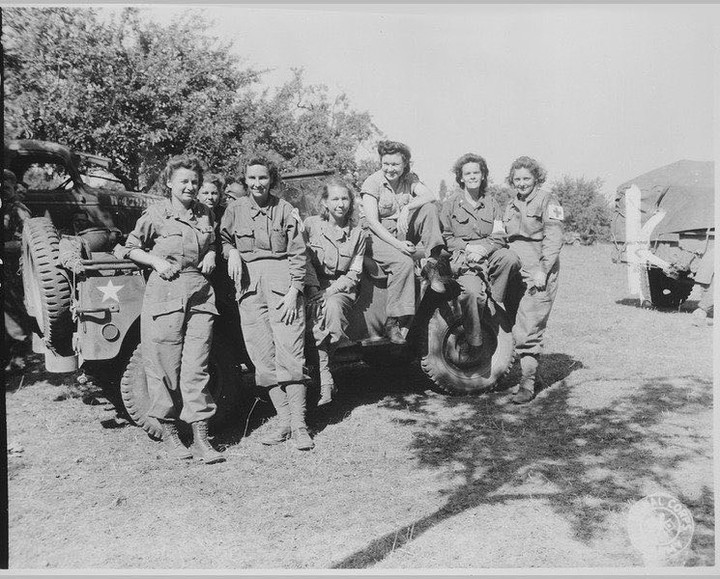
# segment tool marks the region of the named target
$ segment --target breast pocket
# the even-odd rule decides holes
[[[254,233],[235,233],[235,245],[240,253],[248,253],[254,250]]]
[[[209,226],[205,227],[201,227],[197,229],[198,241],[201,252],[201,254],[205,252],[210,248],[213,231],[213,228]]]
[[[156,240],[155,247],[156,252],[165,257],[180,257],[183,255],[184,241],[184,237],[182,231],[178,228],[165,226]]]
[[[283,227],[278,225],[274,225],[271,234],[271,240],[272,250],[275,252],[286,252],[288,243],[287,237],[287,233]]]
[[[476,223],[474,229],[476,234],[482,237],[486,237],[492,234],[493,229],[494,225],[492,220],[489,220],[482,216]]]
[[[336,273],[345,273],[348,271],[352,261],[353,255],[351,248],[345,246],[341,246],[339,250],[337,269]]]
[[[473,224],[471,221],[470,216],[461,214],[453,214],[451,221],[453,232],[456,236],[465,238],[472,237],[473,231]]]
[[[523,221],[523,227],[526,233],[530,237],[535,237],[542,233],[543,228],[543,224],[542,215],[537,215],[528,213]]]

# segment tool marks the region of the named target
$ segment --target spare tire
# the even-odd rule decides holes
[[[71,286],[65,271],[61,268],[59,260],[59,236],[50,219],[42,216],[24,221],[22,237],[22,274],[26,308],[28,313],[35,321],[40,334],[48,347],[61,357],[73,354],[72,342],[73,324],[70,308],[71,304]]]
[[[458,308],[452,302],[444,303],[434,312],[428,323],[426,352],[421,361],[421,366],[434,385],[435,389],[447,394],[458,395],[476,394],[490,390],[509,369],[514,359],[514,341],[509,317],[503,309],[490,298],[486,305],[481,324],[483,337],[482,349],[476,359],[461,363],[458,353],[459,346],[464,340],[463,320]]]
[[[211,418],[211,423],[214,427],[226,424],[238,416],[237,410],[243,400],[249,396],[249,390],[242,388],[240,358],[234,350],[233,345],[221,336],[216,335],[210,356],[209,370],[210,374],[210,393],[217,406],[216,414]],[[157,419],[148,415],[150,401],[142,349],[142,344],[138,344],[131,356],[121,379],[120,390],[123,403],[128,414],[134,423],[144,429],[150,436],[158,439],[162,437],[162,427]]]

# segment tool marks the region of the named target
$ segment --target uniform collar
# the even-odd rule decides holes
[[[255,217],[260,214],[266,214],[278,203],[278,198],[271,193],[269,193],[268,199],[268,203],[264,207],[260,207],[255,200],[251,193],[248,197],[249,197],[250,210],[253,217]]]
[[[349,222],[345,227],[340,227],[331,222],[328,217],[328,220],[323,220],[323,227],[324,233],[329,239],[339,241],[349,237],[351,228]]]
[[[162,205],[162,213],[165,218],[175,218],[185,220],[186,216],[182,215],[173,207],[171,199],[166,199]],[[205,206],[196,200],[193,200],[190,205],[190,220],[196,220],[203,215]]]
[[[471,208],[476,210],[485,206],[485,202],[486,194],[483,192],[479,197],[477,202],[474,201],[467,190],[463,189],[461,199],[461,204],[463,202],[471,207]]]

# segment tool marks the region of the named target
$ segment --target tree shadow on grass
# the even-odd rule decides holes
[[[690,385],[678,388],[675,379],[645,382],[636,387],[633,394],[625,396],[623,384],[597,381],[598,402],[578,404],[563,378],[557,380],[531,404],[510,410],[491,400],[446,398],[443,402],[444,407],[457,408],[457,419],[450,421],[438,419],[433,406],[423,398],[401,404],[421,416],[425,426],[416,432],[413,448],[420,467],[451,471],[463,481],[446,491],[446,502],[440,509],[376,539],[365,547],[332,566],[337,569],[368,568],[444,521],[475,507],[497,505],[528,498],[528,494],[516,487],[530,481],[545,481],[541,495],[557,514],[569,522],[576,540],[589,544],[605,532],[610,516],[642,497],[641,480],[663,489],[672,489],[677,485],[670,474],[683,468],[683,463],[700,454],[705,456],[711,449],[676,448],[674,435],[663,431],[661,423],[671,415],[695,412],[712,404],[711,382],[698,378],[677,377]],[[699,499],[674,493],[692,512],[696,522],[696,534],[688,564],[708,565],[714,560],[713,491],[704,487]],[[603,387],[615,389],[615,394],[603,402]],[[388,400],[388,408],[399,408],[397,400]],[[671,452],[657,453],[656,448],[670,448]],[[565,360],[566,370],[573,367],[570,360]]]

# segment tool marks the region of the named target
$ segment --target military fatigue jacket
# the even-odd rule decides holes
[[[200,202],[192,201],[189,216],[181,216],[174,208],[170,199],[148,207],[138,220],[133,231],[129,235],[123,248],[119,250],[120,257],[126,257],[134,249],[141,249],[180,265],[181,269],[197,268],[209,251],[214,249],[215,236],[214,223],[212,211]]]
[[[379,170],[368,177],[364,182],[361,188],[361,195],[369,195],[375,198],[378,203],[378,216],[381,221],[385,219],[397,219],[401,209],[410,202],[411,198],[415,196],[414,187],[420,181],[417,175],[411,172],[402,177],[398,185],[397,192],[393,189],[381,170]]]
[[[524,270],[530,272],[541,271],[547,274],[556,266],[563,243],[563,226],[564,212],[556,196],[547,190],[536,188],[524,199],[520,199],[518,195],[507,204],[503,220],[510,248],[518,254],[522,261]]]
[[[477,204],[471,203],[466,192],[462,191],[451,196],[443,202],[440,213],[440,219],[447,248],[450,252],[464,251],[469,243],[477,244],[485,248],[490,255],[494,250],[507,246],[504,233],[502,229],[502,212],[496,200],[487,193],[479,198]]]
[[[305,236],[307,244],[308,264],[306,279],[306,287],[327,287],[329,283],[344,275],[348,276],[353,282],[357,283],[362,272],[366,243],[366,233],[361,227],[349,225],[342,228],[319,216],[310,216],[305,221]]]
[[[301,233],[298,220],[292,215],[293,205],[271,194],[266,207],[260,207],[251,196],[241,197],[227,206],[221,222],[220,232],[224,256],[227,260],[230,249],[237,248],[243,261],[248,263],[266,259],[280,260],[289,259],[290,285],[299,291],[303,291],[306,272],[306,245]]]

